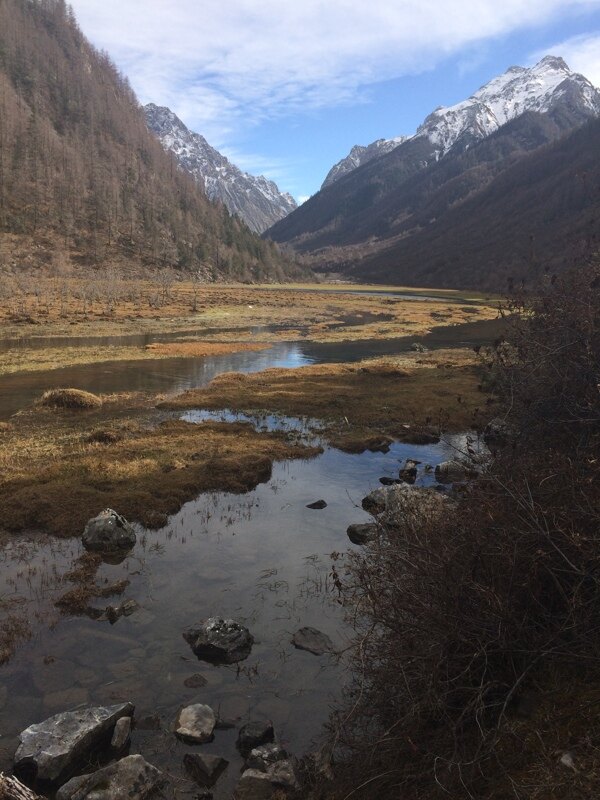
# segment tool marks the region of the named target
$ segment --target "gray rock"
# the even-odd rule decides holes
[[[93,707],[58,714],[38,724],[32,725],[20,734],[20,744],[15,755],[15,773],[19,776],[24,776],[29,782],[36,781],[51,783],[60,783],[74,771],[93,751],[109,742],[118,719],[133,716],[134,707],[130,702],[106,707]]]
[[[184,632],[183,637],[190,645],[197,658],[213,663],[234,663],[244,660],[250,653],[254,640],[247,628],[233,620],[213,617]]]
[[[334,645],[330,638],[325,634],[312,627],[307,626],[300,629],[295,633],[291,640],[293,645],[298,649],[305,650],[317,655],[322,655],[327,652],[334,652]]]
[[[131,800],[143,800],[151,795],[160,785],[163,781],[162,773],[156,768],[150,764],[140,755],[133,755],[122,759],[99,770],[89,775],[85,775],[74,778],[67,783],[57,792],[56,800],[123,800],[127,798]]]
[[[123,602],[118,606],[108,606],[105,610],[106,617],[111,624],[113,624],[119,619],[124,616],[127,617],[132,615],[139,608],[139,604],[134,600],[130,599]]]
[[[253,769],[246,770],[242,775],[233,795],[234,800],[267,800],[276,794],[297,792],[299,786],[293,764],[289,759],[272,764],[266,772]]]
[[[353,544],[359,545],[363,545],[371,541],[376,537],[378,529],[377,525],[373,523],[366,523],[364,524],[351,524],[347,529],[347,533],[348,537]]]
[[[175,735],[185,741],[196,743],[205,743],[211,741],[214,737],[213,733],[216,723],[216,717],[214,712],[209,706],[202,704],[193,704],[182,709],[178,714],[175,725]]]
[[[310,509],[317,510],[321,510],[327,507],[327,505],[326,501],[322,500],[318,500],[307,505],[306,507]]]
[[[438,482],[443,483],[452,483],[466,480],[468,476],[468,470],[461,462],[454,460],[447,460],[449,461],[442,462],[435,467],[435,477]]]
[[[126,746],[130,739],[131,727],[131,717],[123,717],[116,722],[111,741],[111,747],[113,750],[120,751]]]
[[[271,721],[251,721],[241,727],[238,735],[237,744],[238,749],[242,755],[246,756],[255,748],[274,741],[274,729]]]
[[[270,743],[252,749],[246,761],[246,769],[254,769],[263,772],[267,772],[270,766],[275,763],[289,758],[288,752],[277,743]]]
[[[416,529],[426,523],[434,523],[450,510],[452,506],[451,501],[445,496],[432,489],[414,487],[407,484],[401,484],[389,489],[387,494],[385,511],[379,517],[381,524],[397,530]]]
[[[484,432],[484,441],[491,446],[503,446],[507,444],[518,435],[515,427],[501,418],[495,418],[486,425]]]
[[[229,762],[225,759],[219,756],[199,753],[200,754],[185,754],[183,759],[184,767],[192,779],[201,786],[210,787],[214,785],[222,773],[227,767]]]
[[[362,501],[362,506],[365,511],[376,515],[381,513],[385,510],[387,499],[388,488],[379,488],[369,493]]]
[[[411,350],[415,352],[423,353],[428,351],[428,348],[426,346],[419,342],[415,342],[411,344]]]
[[[129,523],[120,515],[112,509],[105,509],[96,517],[88,521],[83,534],[82,541],[85,548],[92,551],[105,552],[123,551],[133,548],[136,542],[136,535]]]
[[[414,484],[418,474],[418,466],[421,462],[410,459],[406,459],[404,466],[399,470],[399,478],[403,481],[409,484]]]

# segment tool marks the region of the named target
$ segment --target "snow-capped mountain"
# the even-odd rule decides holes
[[[528,111],[548,113],[561,103],[580,114],[582,123],[586,118],[600,115],[600,91],[591,84],[589,80],[580,74],[572,72],[562,58],[548,55],[531,68],[513,66],[501,75],[491,80],[466,100],[449,107],[441,107],[432,112],[419,127],[413,136],[387,140],[379,140],[366,147],[356,146],[348,156],[333,167],[322,186],[325,187],[367,161],[380,157],[408,141],[421,137],[427,138],[433,147],[432,158],[437,160],[453,150],[464,149],[495,132],[498,128]]]
[[[175,155],[181,167],[193,176],[204,188],[209,199],[222,201],[232,214],[239,216],[252,230],[261,233],[295,209],[297,205],[292,196],[279,190],[276,184],[263,176],[255,176],[245,173],[210,145],[202,135],[190,131],[185,125],[170,109],[150,103],[144,109],[148,126],[157,136],[165,149]]]
[[[321,188],[324,188],[361,165],[375,158],[386,154],[405,141],[408,137],[404,136],[401,136],[390,139],[379,139],[366,146],[360,145],[355,145],[351,150],[347,157],[341,160],[331,168],[324,181]]]

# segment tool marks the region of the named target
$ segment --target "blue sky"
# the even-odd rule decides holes
[[[72,0],[82,31],[99,47],[106,50],[130,80],[141,101],[170,106],[190,128],[203,134],[211,144],[248,172],[265,174],[300,200],[317,191],[329,168],[357,144],[367,144],[377,138],[411,133],[434,107],[456,103],[513,64],[528,66],[545,54],[562,55],[570,66],[600,86],[600,0],[466,0],[462,2],[430,0],[196,0]]]

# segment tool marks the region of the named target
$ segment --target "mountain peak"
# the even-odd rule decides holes
[[[167,107],[149,103],[144,108],[148,127],[159,139],[165,150],[172,152],[183,169],[194,177],[203,187],[209,199],[222,201],[230,212],[242,218],[252,230],[261,233],[296,208],[296,203],[289,194],[280,192],[276,184],[263,176],[255,176],[245,173],[209,144],[201,134],[192,131]]]

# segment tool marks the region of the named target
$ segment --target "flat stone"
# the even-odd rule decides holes
[[[131,717],[123,717],[116,722],[111,741],[111,747],[113,750],[120,751],[126,746],[130,739],[131,727]]]
[[[136,536],[130,524],[120,515],[112,509],[105,509],[96,517],[88,521],[85,527],[82,539],[83,546],[88,550],[100,552],[129,551],[136,543]]]
[[[28,782],[38,781],[52,783],[60,783],[74,771],[81,762],[86,760],[94,750],[110,741],[115,724],[122,717],[133,715],[134,707],[130,702],[104,707],[90,707],[76,711],[63,712],[37,724],[32,725],[20,734],[20,744],[15,755],[15,773],[26,778]]]
[[[274,742],[268,744],[262,745],[252,749],[246,760],[246,769],[254,769],[263,772],[267,772],[271,765],[277,762],[285,760],[289,758],[287,751],[280,745]]]
[[[267,720],[265,721],[251,721],[242,726],[238,734],[237,745],[238,749],[242,755],[246,756],[255,748],[261,745],[269,743],[274,741],[274,730],[272,721]]]
[[[316,655],[322,655],[327,652],[334,652],[334,645],[330,638],[325,634],[312,627],[307,627],[300,628],[293,636],[291,642],[298,649],[305,650]]]
[[[254,639],[246,627],[231,619],[213,617],[185,631],[183,635],[195,654],[198,658],[213,663],[234,663],[244,660],[250,654]]]
[[[184,680],[184,686],[188,688],[201,688],[207,685],[208,681],[203,675],[197,673],[191,676],[190,676]]]
[[[64,785],[56,794],[56,800],[126,800],[143,800],[151,795],[163,782],[162,772],[150,764],[140,755],[128,756],[89,775],[85,775],[74,778]]]
[[[182,709],[178,714],[175,725],[175,735],[185,741],[196,743],[205,743],[211,741],[214,737],[213,733],[216,723],[216,717],[214,712],[209,706],[202,704],[193,704]]]
[[[40,661],[35,666],[32,672],[32,679],[35,686],[38,691],[43,694],[62,691],[72,688],[75,681],[75,667],[72,661],[58,660],[52,660],[46,663]]]
[[[364,524],[351,524],[347,529],[347,533],[348,537],[353,544],[359,545],[363,545],[371,541],[376,538],[378,529],[377,525],[373,523],[366,523]]]
[[[188,754],[184,755],[183,762],[185,769],[192,779],[201,786],[210,787],[214,785],[222,773],[227,768],[229,761],[219,756],[199,753],[197,754]]]

